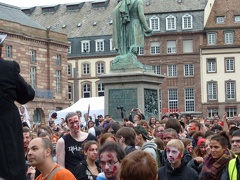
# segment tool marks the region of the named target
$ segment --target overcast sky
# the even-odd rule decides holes
[[[46,5],[61,4],[70,3],[88,1],[92,1],[90,0],[0,0],[1,4],[2,3],[8,4],[20,7],[26,7],[39,6]]]

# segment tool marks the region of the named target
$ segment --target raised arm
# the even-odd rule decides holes
[[[222,118],[223,122],[223,130],[228,133],[229,131],[229,129],[227,121],[226,122],[227,113],[225,112],[223,116],[223,120]]]

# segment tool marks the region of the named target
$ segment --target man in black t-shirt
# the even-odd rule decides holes
[[[96,137],[89,133],[83,132],[80,129],[81,124],[79,119],[77,113],[73,112],[71,112],[66,115],[65,120],[68,127],[70,131],[70,133],[64,136],[58,140],[56,148],[57,162],[62,166],[69,170],[73,173],[75,167],[83,160],[84,160],[84,154],[81,154],[81,147],[84,141],[89,140],[93,140],[97,141]]]

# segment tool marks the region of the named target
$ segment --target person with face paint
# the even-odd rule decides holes
[[[163,134],[162,139],[165,147],[166,147],[167,143],[173,139],[178,139],[178,135],[175,129],[169,128],[167,130],[166,128],[163,132]],[[161,165],[164,166],[165,166],[167,160],[167,156],[166,149],[164,149],[164,150],[161,155],[160,162],[161,160]]]
[[[197,172],[193,169],[187,166],[187,163],[183,157],[182,159],[184,152],[184,146],[181,140],[173,139],[167,143],[166,148],[167,158],[166,165],[158,170],[158,180],[187,180],[185,179],[192,180],[198,180],[198,176]]]
[[[194,152],[198,158],[199,157],[205,158],[207,156],[206,151],[206,144],[205,146],[206,139],[202,138],[201,138],[197,141],[197,145],[194,149]]]
[[[98,157],[98,143],[95,141],[86,141],[83,146],[83,152],[86,157],[86,160],[83,160],[80,164],[76,166],[74,171],[74,175],[77,179],[78,180],[96,180],[97,175],[101,172],[101,169],[99,163],[96,161]]]
[[[180,140],[183,142],[185,148],[183,158],[186,158],[184,159],[188,162],[192,160],[193,151],[192,140],[188,138],[184,138]]]
[[[92,140],[97,141],[96,137],[94,136],[90,133],[82,132],[80,129],[81,124],[78,116],[76,112],[71,112],[66,115],[65,120],[70,131],[70,133],[64,136],[59,139],[56,146],[56,150],[57,162],[62,166],[69,170],[73,173],[75,168],[80,162],[84,160],[84,154],[80,153],[81,152],[81,148],[83,143],[88,140]]]
[[[125,157],[125,153],[123,149],[119,144],[112,142],[107,142],[102,146],[101,146],[98,152],[100,165],[102,169],[103,173],[101,173],[97,176],[97,180],[119,180],[119,174],[121,163],[124,157]]]

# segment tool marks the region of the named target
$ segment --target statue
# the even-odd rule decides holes
[[[123,64],[126,63],[130,63],[124,61],[130,61],[126,59],[126,58],[129,53],[133,54],[137,57],[137,54],[131,52],[133,47],[138,49],[140,47],[144,47],[144,35],[146,36],[150,36],[152,35],[152,31],[149,27],[145,18],[143,8],[143,4],[142,0],[120,0],[118,4],[115,8],[113,12],[113,47],[117,50],[120,55],[115,58],[112,65],[116,68],[115,63],[119,63]],[[138,62],[141,64],[139,61]]]

